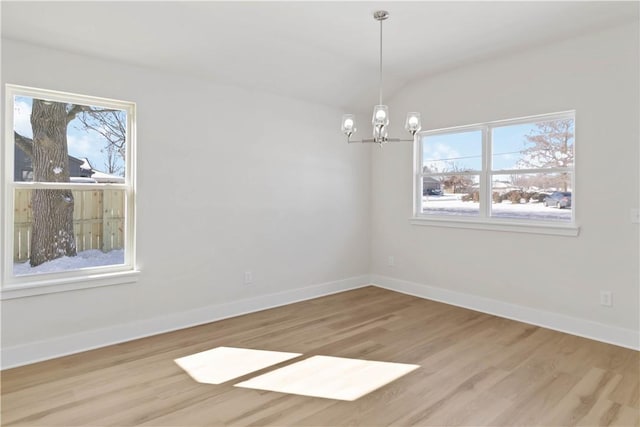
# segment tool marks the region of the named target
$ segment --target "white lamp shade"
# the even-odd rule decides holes
[[[405,124],[405,129],[413,135],[421,129],[421,117],[420,113],[416,112],[408,112]]]
[[[375,126],[388,126],[389,122],[388,106],[384,105],[376,105],[373,112],[372,123]]]
[[[352,114],[344,114],[342,117],[342,124],[341,129],[344,134],[349,135],[350,135],[356,132],[355,121],[355,116]]]

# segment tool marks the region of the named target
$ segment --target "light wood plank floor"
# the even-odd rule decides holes
[[[501,318],[372,287],[368,287],[326,297],[9,370],[2,371],[2,425],[54,426],[156,426],[277,425],[282,426],[403,425],[544,425],[598,425],[639,426],[639,352],[633,351]],[[353,403],[232,387],[255,373],[221,385],[197,384],[174,363],[173,359],[220,346],[226,346],[323,355],[417,364],[422,367]],[[303,359],[297,358],[275,366],[280,367]]]

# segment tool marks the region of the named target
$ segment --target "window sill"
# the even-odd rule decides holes
[[[456,219],[439,217],[430,217],[418,216],[410,219],[411,225],[457,228],[510,232],[551,235],[577,237],[580,230],[579,226],[571,224],[549,224],[526,222],[492,220],[490,221],[473,218]]]
[[[86,289],[105,286],[126,284],[137,282],[140,271],[136,270],[129,270],[122,272],[115,272],[89,275],[70,278],[63,278],[37,281],[37,280],[23,284],[5,285],[0,292],[0,300],[13,299],[54,293]]]

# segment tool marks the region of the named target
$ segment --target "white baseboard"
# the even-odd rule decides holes
[[[565,315],[517,305],[487,298],[377,275],[369,276],[364,275],[355,277],[227,303],[209,306],[184,312],[174,313],[165,316],[133,322],[102,329],[88,331],[1,349],[1,369],[7,369],[132,340],[199,325],[237,316],[371,285],[390,290],[466,308],[555,330],[640,351],[640,333],[634,330],[626,329]]]
[[[7,369],[110,345],[212,322],[224,319],[328,295],[358,288],[370,285],[369,275],[364,275],[341,280],[319,284],[277,293],[210,306],[184,312],[173,313],[165,316],[137,321],[107,328],[88,331],[1,349],[1,369]]]
[[[496,300],[421,284],[378,275],[371,275],[372,285],[394,291],[470,309],[538,326],[619,346],[636,350],[640,350],[640,333],[636,330],[621,328],[592,321],[568,316],[561,314],[518,305]]]

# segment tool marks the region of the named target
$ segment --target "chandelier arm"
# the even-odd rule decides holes
[[[353,140],[349,139],[348,142],[349,143],[376,143],[380,144],[381,142],[374,139],[369,139]]]
[[[384,140],[378,140],[374,138],[369,138],[365,139],[357,140],[348,139],[348,143],[377,143],[379,144],[389,142],[414,142],[414,139],[389,138],[385,138]]]

